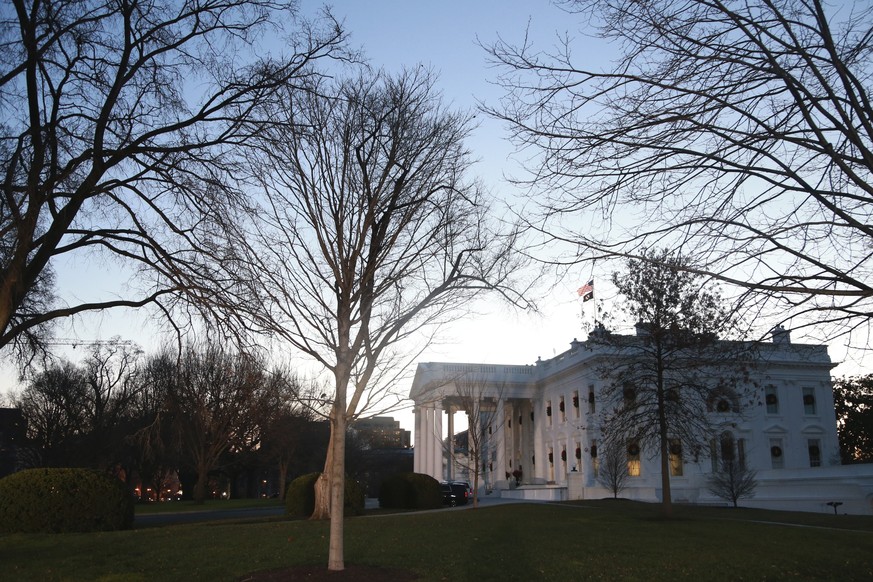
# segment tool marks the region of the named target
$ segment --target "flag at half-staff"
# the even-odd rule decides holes
[[[577,290],[578,296],[582,297],[582,301],[585,302],[594,298],[594,283],[593,279],[586,284],[581,287]]]

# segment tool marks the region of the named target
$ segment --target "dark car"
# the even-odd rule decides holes
[[[464,484],[458,483],[441,482],[441,487],[443,495],[443,503],[450,506],[463,505],[468,504],[468,489]]]

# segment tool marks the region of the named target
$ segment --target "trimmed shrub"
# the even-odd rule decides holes
[[[93,470],[73,468],[44,468],[24,470],[0,479],[0,532],[15,533],[58,533],[120,530],[128,528],[133,524],[134,501],[121,480]]]
[[[313,513],[315,504],[315,494],[314,489],[315,483],[320,475],[319,471],[299,476],[290,483],[286,492],[285,504],[286,506],[286,514],[295,517],[308,517]]]
[[[442,494],[439,482],[428,475],[417,473],[405,472],[395,474],[385,479],[380,486],[379,501],[381,507],[399,509],[431,509],[441,507],[442,503]]]
[[[285,502],[287,515],[298,517],[308,517],[313,513],[315,506],[315,484],[321,473],[313,472],[299,477],[292,481],[287,489]],[[345,482],[345,496],[344,511],[345,515],[359,515],[364,512],[365,498],[364,491],[356,481],[346,475]]]

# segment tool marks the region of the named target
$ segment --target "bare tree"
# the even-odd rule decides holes
[[[598,451],[599,456],[598,469],[598,480],[602,485],[610,490],[615,498],[627,487],[630,476],[628,469],[628,458],[625,448],[615,444],[602,451]]]
[[[312,404],[322,399],[314,399],[310,393],[312,386],[308,386],[299,378],[284,370],[275,370],[270,381],[269,409],[263,428],[260,450],[263,456],[274,461],[278,470],[279,478],[279,498],[284,500],[289,467],[305,443],[307,430],[321,410]]]
[[[261,361],[243,353],[231,353],[212,345],[202,350],[189,346],[178,361],[175,374],[169,377],[170,385],[166,388],[167,399],[164,422],[171,422],[170,434],[198,476],[192,493],[196,503],[204,502],[210,471],[216,468],[222,455],[231,448],[245,446],[253,416],[263,413],[259,405],[260,393],[265,386],[265,371]]]
[[[808,0],[692,1],[566,0],[557,2],[591,28],[574,37],[568,34],[553,50],[499,40],[487,49],[501,72],[500,83],[508,90],[503,104],[488,111],[507,122],[518,145],[540,155],[530,155],[531,182],[542,188],[540,213],[529,220],[552,240],[570,243],[572,252],[562,259],[576,262],[608,257],[644,258],[639,249],[666,244],[694,259],[694,268],[744,290],[741,303],[752,312],[776,303],[782,322],[794,317],[794,327],[828,324],[831,336],[868,326],[873,301],[871,239],[873,230],[873,109],[869,93],[873,72],[869,64],[873,50],[873,10],[867,3]],[[615,54],[614,64],[602,70],[576,43],[597,31],[604,55]],[[590,229],[566,217],[591,218]]]
[[[737,508],[739,499],[753,497],[757,484],[757,472],[749,469],[736,459],[731,458],[722,460],[720,464],[720,470],[714,472],[710,477],[708,483],[708,491],[720,498],[732,502],[733,507]]]
[[[55,320],[88,311],[158,304],[166,313],[178,299],[191,300],[207,317],[213,309],[232,312],[233,301],[216,293],[223,283],[212,278],[207,262],[222,260],[222,248],[216,247],[211,233],[239,200],[234,181],[236,153],[246,142],[257,103],[291,80],[311,74],[312,63],[338,51],[344,35],[331,17],[322,30],[305,25],[287,41],[285,54],[271,56],[257,43],[265,31],[284,37],[279,23],[294,22],[295,0],[62,0],[55,2],[12,0],[0,4],[0,165],[3,180],[0,201],[0,347],[14,346],[22,356],[41,346],[41,329]],[[94,298],[66,304],[54,300],[53,265],[60,260],[80,260],[90,253],[103,253],[140,274],[126,296]]]
[[[125,421],[131,418],[139,391],[145,388],[138,378],[142,357],[142,350],[137,346],[114,337],[110,342],[94,344],[80,366],[85,387],[85,408],[87,432],[86,445],[93,460],[91,465],[103,468],[121,461],[121,449],[128,427]]]
[[[644,451],[660,460],[663,511],[667,517],[672,514],[670,476],[678,469],[670,464],[670,458],[700,451],[714,431],[709,413],[720,395],[734,413],[739,413],[741,397],[746,390],[749,356],[745,343],[720,341],[717,334],[735,334],[737,329],[733,316],[723,306],[719,295],[705,287],[700,277],[680,268],[687,265],[685,259],[662,252],[647,252],[645,260],[628,260],[625,273],[613,275],[613,282],[628,301],[622,305],[626,318],[637,323],[637,336],[614,335],[602,329],[590,335],[590,339],[613,350],[616,356],[602,372],[608,383],[604,389],[604,397],[611,407],[601,420],[606,449],[635,448],[637,458]]]
[[[473,507],[478,508],[478,497],[480,478],[488,474],[486,467],[494,442],[500,438],[504,428],[498,413],[498,404],[504,391],[504,386],[491,386],[474,377],[459,377],[453,381],[454,391],[447,399],[446,405],[456,407],[465,412],[467,419],[467,444],[465,457],[458,456],[455,451],[454,435],[449,435],[448,441],[449,455],[452,461],[466,469],[469,475],[472,475]]]
[[[250,225],[241,225],[233,262],[227,265],[252,282],[251,293],[269,313],[253,314],[263,327],[321,365],[332,379],[331,444],[323,475],[317,485],[316,517],[331,516],[329,570],[343,570],[343,514],[344,446],[347,423],[366,409],[398,401],[402,397],[385,390],[410,358],[415,336],[463,312],[475,295],[493,289],[516,304],[525,304],[510,284],[521,259],[513,253],[514,235],[493,229],[486,194],[465,176],[471,161],[463,142],[471,127],[469,115],[452,112],[441,105],[432,75],[422,67],[393,76],[370,72],[348,80],[311,79],[304,92],[292,88],[261,115],[277,125],[259,129],[263,155],[250,161],[266,202]]]
[[[33,443],[39,454],[38,465],[49,466],[75,466],[78,459],[74,458],[77,436],[85,433],[86,386],[81,369],[71,362],[63,361],[52,365],[32,377],[14,403],[22,410],[27,422],[28,437]]]

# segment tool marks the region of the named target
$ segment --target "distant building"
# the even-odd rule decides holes
[[[370,449],[394,449],[409,448],[411,444],[411,432],[400,427],[400,423],[391,417],[379,416],[357,420],[353,423],[352,428],[356,433],[363,446]]]
[[[507,497],[552,500],[611,497],[598,480],[598,445],[602,440],[601,423],[609,409],[602,394],[607,385],[599,370],[622,354],[590,339],[584,342],[572,341],[570,350],[534,365],[496,365],[449,363],[420,363],[410,393],[416,417],[414,457],[414,470],[441,479],[460,479],[458,457],[450,461],[443,437],[444,419],[448,435],[454,435],[454,418],[470,397],[458,398],[462,387],[476,386],[474,396],[488,413],[481,453],[482,485]],[[708,491],[708,480],[719,467],[717,459],[728,454],[758,474],[754,498],[741,500],[742,505],[765,508],[833,512],[833,502],[840,502],[840,513],[873,514],[873,465],[840,465],[831,376],[832,365],[826,346],[792,344],[787,331],[777,328],[770,343],[757,345],[758,361],[752,370],[752,403],[744,405],[729,396],[703,412],[717,429],[696,453],[670,450],[671,489],[674,502],[720,504],[724,502]],[[627,456],[628,484],[621,496],[656,502],[662,497],[659,456],[630,443],[622,454]],[[635,336],[618,336],[631,345]]]
[[[0,408],[0,478],[15,472],[21,468],[23,454],[25,450],[27,425],[21,410],[17,408]]]

